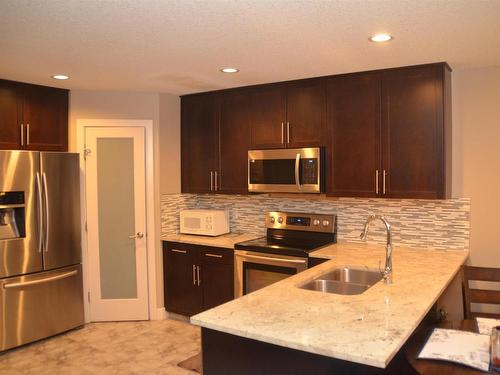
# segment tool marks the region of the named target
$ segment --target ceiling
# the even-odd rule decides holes
[[[500,65],[500,0],[475,1],[467,0],[346,0],[342,1],[310,0],[198,0],[1,0],[0,5],[0,77],[9,79],[76,89],[149,91],[182,94],[253,84],[389,67],[441,61],[448,61],[453,69]],[[388,32],[396,38],[387,44],[375,44],[367,40],[375,32]],[[225,66],[234,66],[242,70],[236,74],[222,74],[219,69]],[[58,73],[68,74],[72,79],[62,82],[54,81],[50,76]]]

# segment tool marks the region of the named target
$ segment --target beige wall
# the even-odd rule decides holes
[[[488,68],[459,70],[453,72],[453,183],[452,193],[454,197],[466,197],[471,198],[471,214],[470,263],[477,266],[500,267],[500,223],[498,219],[500,211],[500,66]]]
[[[76,125],[77,119],[140,119],[153,121],[154,182],[155,208],[156,246],[155,253],[157,261],[156,268],[157,278],[156,282],[157,288],[157,307],[163,307],[163,287],[162,254],[160,237],[160,193],[176,193],[180,191],[180,167],[179,163],[180,147],[180,100],[178,96],[167,94],[131,92],[112,92],[75,90],[70,93],[70,112],[69,145],[70,151],[77,151],[77,130]]]
[[[180,167],[180,97],[169,94],[160,94],[159,103],[160,133],[159,132],[160,146],[160,194],[180,193],[181,170]]]

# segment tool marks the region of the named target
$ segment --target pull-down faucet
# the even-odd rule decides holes
[[[384,224],[386,228],[387,235],[386,252],[386,257],[385,270],[381,271],[385,284],[392,284],[392,236],[391,227],[386,218],[382,216],[378,215],[370,215],[367,219],[365,223],[363,231],[359,237],[364,241],[367,237],[368,231],[370,223],[375,220],[381,220]]]

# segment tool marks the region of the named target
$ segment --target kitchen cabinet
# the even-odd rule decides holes
[[[230,91],[220,95],[219,124],[219,155],[218,153],[219,167],[217,172],[216,185],[216,191],[222,193],[248,193],[247,162],[247,152],[250,142],[250,125],[248,105],[249,94],[247,90],[237,90],[235,91]]]
[[[67,151],[68,125],[68,90],[61,89],[4,80],[0,80],[0,119],[2,126],[0,133],[0,149],[19,149],[49,151]]]
[[[183,193],[202,193],[214,191],[215,185],[214,181],[215,173],[218,168],[218,134],[217,113],[215,95],[211,94],[199,94],[182,98],[181,105],[181,185]]]
[[[331,164],[327,171],[327,194],[335,196],[438,199],[450,197],[451,167],[451,120],[450,69],[445,63],[332,77],[327,84],[327,124],[330,142],[327,152]]]
[[[234,255],[232,249],[224,249],[183,243],[163,242],[164,286],[165,307],[167,311],[190,316],[234,299]]]
[[[356,73],[218,91],[182,97],[181,135],[182,139],[182,193],[216,193],[239,194],[247,193],[247,150],[252,149],[314,147],[323,147],[325,152],[324,166],[327,195],[342,197],[365,197],[442,199],[450,196],[451,169],[451,71],[446,62],[424,65]]]
[[[324,127],[326,122],[325,91],[323,80],[316,79],[295,82],[287,84],[268,85],[255,87],[252,91],[250,103],[250,114],[252,149],[308,147],[323,146]]]
[[[326,149],[326,157],[330,162],[330,166],[327,170],[327,192],[335,196],[371,197],[377,195],[377,176],[381,171],[381,160],[380,133],[381,129],[380,114],[380,85],[379,74],[359,74],[334,77],[327,81],[327,124],[331,146]]]
[[[391,198],[445,198],[450,196],[451,175],[447,178],[451,171],[451,99],[450,70],[446,64],[390,70],[382,74],[381,84],[382,114],[382,195]]]
[[[249,141],[248,97],[245,92],[240,90],[234,92],[230,91],[219,95],[214,93],[190,96],[182,98],[181,145],[182,192],[187,193],[247,193],[247,152]]]

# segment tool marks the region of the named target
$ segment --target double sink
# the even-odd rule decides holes
[[[379,270],[350,267],[342,267],[336,269],[298,287],[300,288],[310,290],[345,295],[354,295],[361,294],[382,279],[382,275]]]

